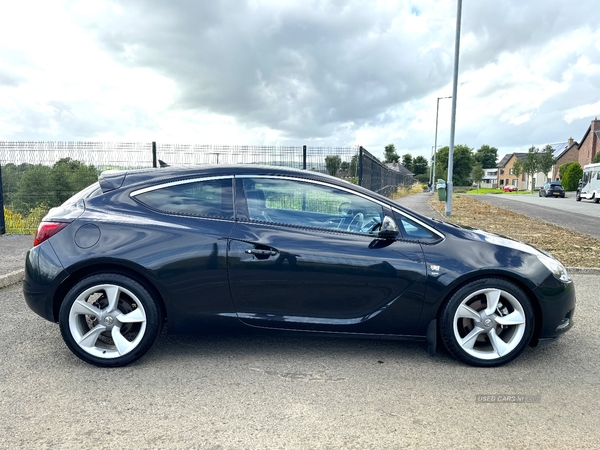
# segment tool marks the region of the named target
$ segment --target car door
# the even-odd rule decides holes
[[[245,177],[236,181],[236,197],[246,199],[245,203],[238,203],[238,219],[228,241],[228,271],[233,302],[239,319],[248,325],[271,328],[381,334],[412,334],[418,322],[425,292],[426,270],[422,248],[417,240],[376,238],[368,233],[386,215],[393,216],[384,205],[350,190],[310,181],[279,177]]]
[[[226,259],[227,249],[227,237],[234,226],[233,187],[233,176],[181,180],[160,184],[132,192],[131,197],[149,210],[137,231],[138,241],[133,248],[138,254],[130,255],[129,259],[136,260],[147,269],[161,290],[168,308],[169,330],[180,333],[193,333],[200,329],[206,330],[210,326],[221,327],[238,325],[229,291]]]

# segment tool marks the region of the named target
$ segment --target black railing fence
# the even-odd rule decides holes
[[[365,187],[384,196],[388,196],[397,190],[399,186],[408,186],[417,181],[414,177],[400,173],[400,172],[389,168],[361,146],[359,149],[359,157],[360,163],[358,176],[360,185]]]
[[[348,180],[387,196],[401,185],[411,185],[415,180],[388,168],[362,147],[257,146],[234,146],[166,144],[152,142],[132,143],[110,142],[48,142],[0,141],[0,234],[32,234],[49,208],[58,205],[83,188],[94,182],[101,171],[111,169],[128,169],[157,167],[163,162],[172,165],[207,164],[261,164],[282,166],[328,173]]]

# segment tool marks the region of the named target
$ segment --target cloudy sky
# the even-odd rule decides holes
[[[394,142],[398,153],[429,156],[434,142],[436,99],[452,94],[456,0],[135,0],[121,1],[99,0],[23,0],[3,2],[0,24],[0,140],[96,140],[238,145],[362,146],[381,156],[385,145]],[[600,36],[596,0],[535,0],[463,0],[456,142],[479,148],[483,143],[497,147],[500,155],[573,138],[579,142],[594,116],[600,115]],[[440,100],[438,144],[449,143],[451,100]]]

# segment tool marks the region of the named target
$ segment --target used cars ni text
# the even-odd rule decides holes
[[[384,197],[340,179],[313,172],[273,167],[218,165],[103,172],[98,181],[48,213],[40,225],[32,249],[27,253],[24,292],[27,305],[43,318],[58,323],[66,346],[82,360],[101,366],[122,366],[139,359],[150,349],[166,322],[168,333],[243,332],[290,332],[375,338],[414,339],[426,342],[432,354],[439,341],[459,360],[475,366],[499,366],[516,358],[528,346],[536,346],[540,340],[557,338],[572,327],[575,304],[575,288],[563,265],[549,254],[518,241],[424,217]]]

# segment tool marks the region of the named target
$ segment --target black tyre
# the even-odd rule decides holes
[[[482,367],[491,367],[503,365],[517,358],[524,350],[530,341],[534,330],[534,312],[528,297],[519,287],[503,279],[487,278],[468,283],[457,291],[443,307],[440,319],[440,334],[447,349],[456,358],[470,365]]]
[[[163,320],[161,311],[152,295],[138,282],[128,277],[118,274],[108,273],[92,275],[80,281],[66,295],[59,312],[59,323],[62,336],[69,349],[79,358],[91,364],[104,367],[115,367],[127,365],[143,356],[154,343],[162,328]]]

